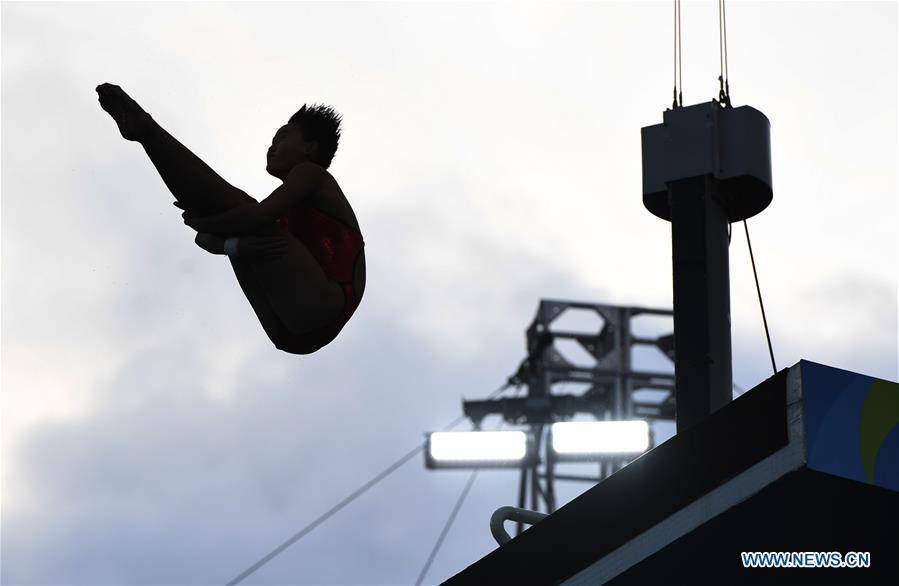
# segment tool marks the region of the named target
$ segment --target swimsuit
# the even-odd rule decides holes
[[[362,236],[358,230],[338,220],[311,206],[300,206],[287,212],[277,221],[303,243],[321,267],[328,278],[340,285],[344,293],[344,310],[338,324],[338,330],[343,327],[353,314],[360,301],[357,297],[353,283],[355,261],[365,245]]]

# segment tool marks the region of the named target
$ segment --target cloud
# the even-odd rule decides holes
[[[234,392],[226,402],[205,393],[212,381],[203,354],[208,351],[174,335],[127,355],[117,372],[90,391],[99,398],[96,409],[84,417],[33,425],[20,447],[19,473],[3,485],[15,494],[30,493],[31,504],[5,499],[4,524],[4,582],[111,583],[220,583],[249,557],[263,553],[386,464],[416,443],[425,420],[448,412],[445,406],[434,408],[434,398],[457,396],[463,388],[474,394],[490,368],[488,358],[469,364],[469,374],[453,371],[405,337],[378,330],[384,352],[374,352],[365,338],[342,342],[341,351],[325,351],[313,361],[276,356],[258,349],[242,352],[235,365]],[[359,537],[333,558],[354,559],[354,548],[370,548],[369,537]],[[330,572],[331,579],[362,574],[342,574],[318,560],[308,571],[313,575]],[[437,376],[424,381],[402,373],[411,366]],[[409,464],[409,482],[420,482],[421,462]],[[374,447],[368,437],[379,438]]]
[[[791,322],[797,326],[782,332],[781,336],[786,338],[787,353],[794,355],[801,353],[801,357],[838,367],[891,380],[899,379],[899,352],[897,348],[897,333],[899,329],[897,318],[897,290],[895,282],[856,273],[847,274],[800,287],[797,303],[790,306],[796,311]]]

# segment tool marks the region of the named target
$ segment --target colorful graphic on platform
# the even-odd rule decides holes
[[[808,468],[899,491],[899,384],[806,361],[800,361],[808,463]]]
[[[899,385],[886,381],[875,379],[872,383],[863,406],[861,421],[860,447],[862,460],[868,481],[874,484],[885,484],[889,478],[895,479],[899,474],[899,400]],[[892,488],[899,490],[895,483]]]

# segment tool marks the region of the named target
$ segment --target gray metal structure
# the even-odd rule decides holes
[[[673,334],[667,334],[654,338],[637,336],[634,332],[633,319],[643,315],[672,316],[671,310],[619,306],[562,300],[541,300],[535,317],[526,331],[528,355],[509,381],[527,388],[526,397],[464,402],[464,411],[477,428],[487,415],[500,415],[509,423],[528,426],[536,457],[527,460],[522,464],[518,508],[525,508],[530,491],[530,510],[539,511],[541,499],[548,514],[556,510],[555,479],[598,482],[630,461],[631,457],[611,456],[601,459],[598,477],[585,477],[555,474],[555,468],[559,461],[545,441],[545,427],[551,423],[568,419],[579,413],[591,414],[598,420],[675,420],[673,373],[633,370],[632,350],[639,345],[655,347],[673,361]],[[589,332],[560,330],[552,326],[562,315],[574,309],[595,312],[601,321],[600,329]],[[566,356],[559,346],[562,340],[573,340],[592,357],[594,364],[580,364]],[[571,383],[586,383],[589,387],[580,395],[562,394],[558,386]],[[635,393],[646,390],[657,391],[655,400],[634,397]]]
[[[642,128],[643,186],[643,203],[652,214],[671,222],[672,238],[674,328],[678,343],[675,349],[675,369],[678,393],[677,432],[694,426],[731,400],[732,371],[728,249],[730,238],[730,223],[745,219],[761,212],[772,201],[770,123],[762,113],[748,106],[736,107],[714,101],[665,111],[662,124]]]

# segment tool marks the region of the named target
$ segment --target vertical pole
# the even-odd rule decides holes
[[[731,400],[732,378],[729,292],[728,221],[725,211],[717,201],[718,181],[707,175],[670,182],[668,188],[672,230],[675,350],[675,382],[677,431],[681,432],[697,423]]]
[[[618,321],[615,334],[616,348],[618,355],[618,375],[615,379],[615,392],[611,420],[618,421],[624,420],[624,388],[625,374],[622,368],[624,354],[622,324],[620,320],[620,312],[616,311],[616,317]],[[613,457],[610,460],[610,475],[620,468],[620,459]]]
[[[528,473],[530,462],[524,462],[521,469],[519,489],[518,508],[523,509],[525,508]],[[516,527],[516,535],[521,535],[523,528],[523,523],[519,521]]]
[[[535,458],[532,465],[531,474],[531,510],[535,511],[539,511],[539,476],[538,472],[539,458],[542,442],[543,424],[537,424],[532,427],[535,438]]]
[[[545,476],[547,509],[547,513],[552,514],[556,508],[556,500],[554,490],[554,474],[555,460],[554,453],[548,442],[545,448],[546,456],[546,472]]]
[[[618,311],[621,335],[620,340],[620,363],[619,370],[622,387],[622,420],[633,420],[633,403],[632,394],[633,381],[631,375],[633,369],[631,352],[632,348],[631,321],[631,310],[627,307],[620,307]],[[628,463],[628,458],[620,458],[616,467],[616,470],[624,467]]]

